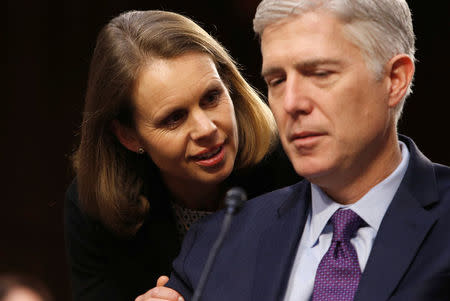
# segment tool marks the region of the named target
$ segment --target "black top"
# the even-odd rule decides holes
[[[181,242],[177,233],[175,221],[167,194],[152,190],[152,195],[148,198],[150,202],[150,211],[143,225],[135,235],[128,239],[122,239],[117,237],[98,222],[87,217],[80,209],[76,182],[76,178],[67,190],[64,215],[66,245],[71,271],[72,287],[74,300],[91,301],[106,300],[110,301],[121,300],[133,300],[138,296],[155,286],[157,278],[162,275],[170,275],[172,261],[179,252]],[[230,175],[230,183],[244,188],[250,198],[296,182],[300,180],[280,147],[271,155],[258,165],[248,170]]]

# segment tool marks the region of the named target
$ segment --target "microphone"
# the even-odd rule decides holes
[[[219,235],[216,240],[209,253],[207,261],[202,271],[199,282],[193,296],[192,301],[199,301],[201,296],[202,292],[207,280],[216,256],[222,244],[226,234],[230,226],[233,215],[237,213],[247,199],[246,193],[242,188],[238,187],[233,187],[227,191],[225,198],[226,209],[224,219],[223,219]]]
[[[247,198],[245,191],[242,188],[238,187],[233,187],[227,191],[225,198],[225,203],[227,207],[226,211],[233,215],[234,214],[242,207]]]

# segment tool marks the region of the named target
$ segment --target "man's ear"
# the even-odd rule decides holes
[[[113,132],[119,141],[124,147],[133,152],[138,152],[139,147],[141,147],[141,145],[134,129],[132,129],[122,124],[117,120],[113,120],[111,124],[111,128]]]
[[[410,83],[411,83],[414,73],[414,69],[415,69],[413,60],[405,54],[399,54],[392,58],[389,62],[387,66],[387,74],[390,80],[390,92],[389,107],[396,107],[406,94]]]

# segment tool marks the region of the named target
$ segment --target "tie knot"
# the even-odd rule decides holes
[[[333,226],[333,236],[332,241],[349,241],[350,239],[362,225],[365,222],[355,212],[350,209],[344,210],[340,209],[335,212],[331,218],[331,222]]]

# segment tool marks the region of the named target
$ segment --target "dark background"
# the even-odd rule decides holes
[[[68,270],[65,258],[62,219],[64,193],[73,176],[68,158],[78,142],[77,133],[81,118],[88,66],[98,31],[109,19],[126,10],[165,9],[185,14],[200,22],[203,27],[222,42],[241,65],[245,76],[255,86],[264,92],[264,86],[259,74],[261,60],[257,42],[252,32],[251,21],[259,0],[145,1],[48,1],[34,1],[8,0],[6,40],[2,35],[2,45],[7,45],[7,68],[2,80],[7,90],[2,119],[2,139],[1,156],[2,190],[0,217],[0,274],[7,272],[24,273],[37,277],[47,285],[58,300],[70,300]],[[414,93],[407,101],[403,118],[400,124],[400,132],[408,135],[414,139],[424,153],[433,161],[450,165],[448,123],[449,116],[447,110],[450,64],[448,54],[450,41],[449,6],[448,1],[432,1],[433,5],[425,5],[430,1],[409,1],[413,12],[415,30],[417,37],[418,59]]]

